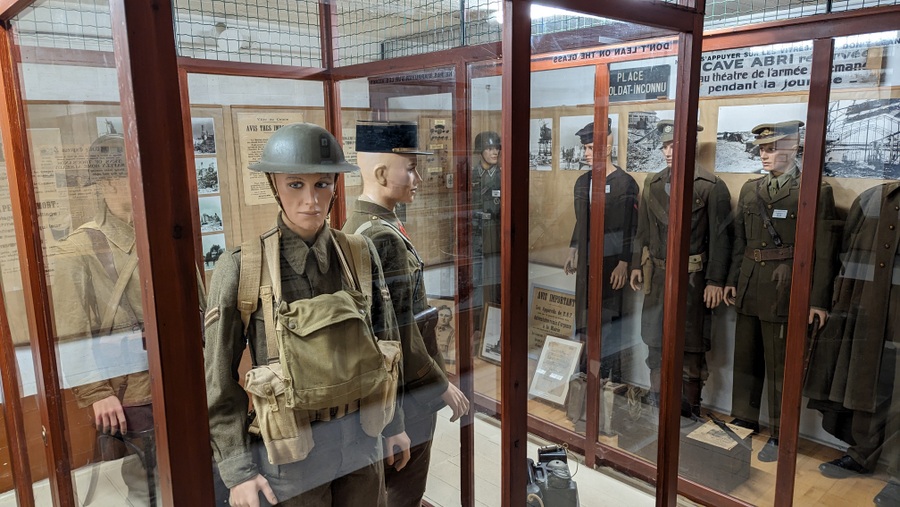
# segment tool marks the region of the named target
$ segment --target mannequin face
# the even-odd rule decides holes
[[[417,169],[417,157],[413,155],[405,155],[393,154],[385,158],[385,167],[382,176],[386,193],[385,198],[394,204],[401,203],[409,204],[414,201],[418,186],[421,182],[421,177]]]
[[[591,142],[583,145],[584,149],[584,157],[586,162],[588,166],[592,167],[593,163],[593,142]]]
[[[489,167],[497,164],[499,160],[500,148],[491,146],[481,152],[481,156],[485,164]]]
[[[328,211],[328,207],[334,194],[334,173],[296,174],[285,174],[279,173],[274,175],[275,186],[282,205],[288,227],[306,241],[310,242],[314,241],[319,231],[323,228]]]
[[[128,178],[115,178],[111,179],[99,180],[97,183],[98,191],[105,202],[107,207],[112,214],[125,222],[130,223],[132,219],[132,204]]]
[[[666,161],[667,167],[672,167],[674,150],[674,145],[673,141],[663,143],[661,149]]]
[[[797,146],[795,142],[782,139],[774,143],[763,144],[759,145],[760,151],[760,159],[764,170],[778,176],[791,169],[794,165],[797,153]]]

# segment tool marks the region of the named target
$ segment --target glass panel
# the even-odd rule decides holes
[[[8,320],[13,342],[17,350],[17,360],[22,354],[30,362],[29,335],[18,261],[18,256],[6,167],[5,156],[0,162],[0,225],[0,277],[0,285],[3,291],[4,306],[0,311],[5,312],[4,318]],[[0,431],[0,461],[3,465],[0,469],[0,503],[13,505],[17,505],[15,486],[12,475],[12,463],[8,436],[3,425],[4,431]],[[39,466],[46,462],[41,448],[36,448],[36,452],[30,458],[33,466]],[[4,393],[0,384],[0,392],[3,396],[2,418],[12,417],[10,405],[6,403]],[[32,424],[25,427],[29,436],[35,436],[40,443],[39,433],[34,430],[40,426],[39,419]],[[19,401],[24,407],[30,399],[32,404],[34,399],[33,387],[31,395],[20,393],[25,399]],[[29,453],[28,444],[34,442],[29,442],[19,446],[22,452]],[[29,383],[34,385],[33,374],[31,380],[23,379],[21,385]]]
[[[447,379],[457,382],[457,337],[469,336],[460,326],[456,281],[456,213],[454,136],[460,131],[455,124],[452,91],[457,78],[452,68],[436,68],[401,74],[384,75],[340,82],[344,150],[359,167],[361,172],[345,176],[347,219],[342,230],[372,238],[379,253],[404,344],[405,386],[404,408],[407,433],[412,441],[416,471],[407,469],[399,472],[389,465],[385,470],[388,495],[392,502],[404,499],[415,501],[423,494],[432,505],[460,505],[460,434],[452,405],[442,408],[442,397],[457,396],[457,388],[446,385]],[[433,331],[417,326],[414,317],[430,307],[435,309]],[[394,148],[417,148],[425,153],[407,155],[391,153]],[[390,141],[406,129],[414,137],[407,141]]]
[[[596,35],[613,21],[555,10],[553,16],[540,20],[548,27],[565,20],[578,26],[550,37],[534,35],[529,148],[530,201],[529,206],[529,413],[533,418],[529,429],[555,445],[594,446],[598,443],[575,437],[587,433],[587,405],[592,396],[599,401],[598,441],[655,463],[658,431],[658,381],[650,382],[650,362],[658,380],[664,270],[644,283],[653,289],[648,297],[631,286],[632,267],[639,274],[641,251],[636,242],[640,188],[666,166],[656,127],[674,116],[676,66],[673,34],[628,23],[614,22],[621,29],[598,45]],[[581,468],[571,459],[568,464],[583,505],[600,505],[603,490],[628,503],[646,503],[652,498],[654,486],[640,481],[611,481],[589,468]],[[537,462],[533,489],[550,498],[546,483],[540,481],[542,467],[553,467],[549,455],[532,447],[528,456]],[[664,258],[668,227],[664,225],[657,231],[644,231],[645,243],[658,258]],[[602,238],[592,231],[590,222],[594,203],[603,206]],[[600,392],[588,392],[587,372],[600,374]],[[588,327],[592,315],[599,317],[595,336]],[[668,208],[665,191],[655,207]],[[646,343],[654,344],[656,353],[649,358]],[[599,353],[589,350],[589,344],[599,342]],[[591,277],[597,277],[598,291],[591,288]]]
[[[698,134],[698,167],[713,168],[721,189],[716,200],[711,192],[706,208],[717,213],[718,225],[711,221],[705,291],[696,295],[701,306],[706,296],[725,279],[725,301],[711,311],[704,309],[706,328],[693,327],[704,338],[695,345],[700,368],[696,377],[689,371],[686,352],[683,399],[697,420],[682,419],[680,470],[683,477],[757,505],[768,505],[774,501],[787,323],[797,221],[802,153],[810,74],[811,44],[807,42],[704,53],[701,61],[700,124],[706,128]],[[717,250],[731,255],[713,257]]]
[[[116,68],[96,68],[87,63],[97,57],[89,51],[61,51],[19,66],[35,195],[40,212],[38,220],[53,313],[58,366],[63,396],[66,435],[56,435],[69,444],[69,457],[79,501],[98,499],[113,502],[148,502],[155,494],[154,433],[149,414],[151,398],[147,356],[142,339],[143,324],[140,281],[137,269],[131,204],[124,153],[125,149]],[[109,22],[108,6],[101,4],[86,6],[73,2],[37,2],[12,20],[15,40],[26,53],[36,41],[52,40],[61,41],[93,37],[59,19],[71,15],[86,21],[89,13],[97,26]],[[97,47],[85,45],[84,49],[110,51],[106,42]],[[32,476],[37,479],[47,476],[45,472]],[[113,62],[112,53],[102,56]]]
[[[826,300],[831,311],[823,329],[811,338],[809,366],[805,378],[801,433],[795,490],[795,505],[819,505],[827,503],[894,505],[900,503],[900,359],[900,323],[897,316],[900,305],[900,257],[896,232],[900,210],[900,130],[898,82],[899,48],[896,31],[835,39],[832,84],[827,127],[824,175],[839,215],[847,219],[836,223],[820,210],[817,232],[816,273],[822,263],[836,268],[834,281],[820,294],[814,282],[811,298]],[[821,251],[822,237],[839,236],[842,224],[844,228],[833,249]]]
[[[314,67],[321,67],[320,25],[319,4],[313,1],[274,2],[258,0],[219,0],[215,2],[201,2],[193,0],[174,0],[176,42],[179,56],[202,59]]]
[[[806,1],[802,0],[767,0],[751,2],[747,2],[740,0],[711,0],[706,3],[705,29],[714,29],[732,27],[742,27],[753,24],[779,20],[792,19],[814,15],[892,5],[897,5],[897,0],[866,0],[833,2],[829,0]]]

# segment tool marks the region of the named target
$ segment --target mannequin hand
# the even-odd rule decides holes
[[[716,308],[723,300],[724,291],[722,287],[719,287],[711,285],[707,285],[704,291],[703,298],[704,302],[709,309]]]
[[[93,403],[92,406],[94,414],[96,428],[103,433],[115,434],[118,429],[124,435],[127,430],[127,425],[123,408],[119,399],[115,396],[108,396],[108,397]]]
[[[791,274],[791,268],[787,263],[782,263],[774,270],[772,275],[771,280],[776,282],[777,286],[779,290],[789,281]]]
[[[410,448],[411,442],[405,431],[400,434],[385,438],[384,442],[386,459],[389,466],[394,466],[397,471],[403,470],[410,458]],[[395,455],[395,449],[399,450],[400,457],[398,459]]]
[[[253,478],[237,485],[230,489],[229,505],[233,507],[260,507],[258,493],[261,491],[270,504],[275,504],[279,503],[267,480],[262,475],[258,475]]]
[[[442,400],[452,409],[453,413],[450,421],[454,422],[469,411],[469,401],[465,396],[454,384],[450,383],[445,391],[441,396]]]
[[[642,285],[643,281],[643,272],[639,269],[635,269],[631,271],[630,281],[630,285],[633,291],[637,291],[641,290]]]
[[[569,255],[566,260],[564,266],[564,273],[567,275],[575,273],[577,270],[578,255],[577,248],[570,248]]]
[[[808,320],[808,324],[812,325],[814,321],[814,317],[818,316],[819,320],[817,330],[821,329],[824,325],[828,317],[827,313],[824,309],[813,307],[811,306]]]
[[[619,290],[624,287],[628,278],[627,267],[628,263],[624,261],[619,261],[617,265],[612,272],[610,280],[610,283],[613,290]]]
[[[724,288],[723,297],[724,303],[728,306],[734,305],[736,298],[736,287],[732,286],[727,286]]]

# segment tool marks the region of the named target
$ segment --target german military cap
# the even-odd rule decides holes
[[[804,122],[796,120],[776,123],[766,123],[758,125],[750,131],[757,137],[751,142],[756,145],[767,144],[775,142],[790,136],[795,136],[799,138],[799,129],[804,126]]]
[[[394,121],[390,122],[376,121],[359,121],[356,128],[356,151],[372,153],[390,153],[408,155],[431,155],[432,152],[420,150],[418,146],[418,125],[414,122],[406,122]]]
[[[674,135],[674,120],[661,120],[657,123],[656,127],[659,134],[659,138],[662,143],[665,143],[673,141]],[[698,124],[697,127],[697,133],[703,130],[702,126]]]

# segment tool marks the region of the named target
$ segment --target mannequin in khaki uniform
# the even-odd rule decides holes
[[[688,269],[689,275],[683,369],[682,416],[700,415],[701,390],[708,375],[706,351],[710,350],[711,311],[721,304],[731,255],[732,218],[730,194],[724,182],[710,172],[695,166]],[[634,242],[630,283],[633,290],[644,290],[645,295],[641,318],[641,335],[649,349],[647,361],[651,384],[650,402],[654,403],[659,393],[662,349],[664,289],[666,266],[666,252],[669,229],[669,183],[672,163],[674,126],[672,120],[663,120],[656,124],[667,164],[664,170],[646,179],[638,211],[637,233]],[[643,271],[648,269],[653,273],[649,279],[645,279]]]
[[[371,239],[379,255],[398,322],[403,351],[405,429],[411,440],[410,462],[401,470],[386,466],[385,473],[388,505],[392,507],[419,507],[424,495],[428,473],[432,440],[436,424],[436,413],[445,403],[453,409],[452,422],[468,411],[468,399],[452,384],[448,383],[443,365],[443,356],[435,343],[425,343],[414,316],[427,309],[427,304],[422,261],[394,210],[398,203],[411,204],[421,181],[417,168],[416,155],[428,153],[417,151],[417,125],[413,123],[362,122],[357,125],[356,146],[363,183],[363,191],[343,228],[347,234],[361,234]]]
[[[212,452],[225,486],[230,489],[230,506],[245,507],[273,504],[302,507],[385,505],[382,446],[387,447],[387,463],[402,468],[409,459],[409,440],[404,431],[402,409],[398,406],[392,422],[383,430],[384,439],[370,436],[363,431],[358,405],[341,405],[318,411],[308,410],[313,447],[303,460],[273,466],[262,440],[249,432],[248,395],[238,381],[238,369],[245,347],[249,347],[253,367],[264,365],[269,355],[263,304],[252,313],[246,335],[238,308],[241,249],[232,249],[220,258],[210,284],[204,348]],[[342,151],[332,135],[317,125],[297,123],[283,126],[268,141],[259,162],[249,168],[266,174],[281,209],[273,235],[278,233],[282,305],[342,290],[351,283],[342,275],[341,262],[332,235],[343,235],[327,226],[326,217],[334,198],[335,174],[356,169],[344,160]],[[398,340],[397,325],[377,254],[369,241],[372,283],[369,316],[377,340]],[[303,408],[295,405],[295,413]]]
[[[117,135],[106,135],[96,140],[90,148],[89,177],[98,190],[100,208],[95,219],[82,225],[58,244],[52,290],[58,340],[94,338],[96,344],[94,358],[99,363],[110,364],[127,361],[123,354],[147,354],[143,349],[126,346],[123,336],[142,332],[143,316],[138,269],[129,269],[129,262],[136,254],[131,202],[124,156],[124,139]],[[128,424],[123,407],[146,405],[151,402],[149,372],[142,371],[77,386],[72,389],[79,407],[92,407],[96,426],[100,431],[114,435],[118,432],[128,436]],[[122,464],[123,479],[129,489],[128,500],[137,506],[150,504],[146,472],[137,456],[126,456]],[[129,277],[124,292],[118,302],[111,301],[119,276]],[[109,305],[117,303],[111,329],[101,329],[103,319]]]
[[[742,186],[736,212],[734,257],[726,289],[726,304],[734,304],[737,311],[735,338],[733,398],[732,415],[736,417],[734,424],[758,430],[760,405],[764,379],[768,386],[770,438],[758,455],[761,462],[776,461],[784,368],[786,328],[789,307],[795,235],[800,185],[800,175],[797,159],[802,121],[789,121],[773,124],[761,124],[751,131],[757,136],[753,143],[760,147],[760,157],[766,176],[750,180]],[[816,251],[809,323],[818,316],[820,326],[824,324],[834,278],[835,239],[832,226],[836,223],[833,193],[829,184],[822,183],[818,207]]]

